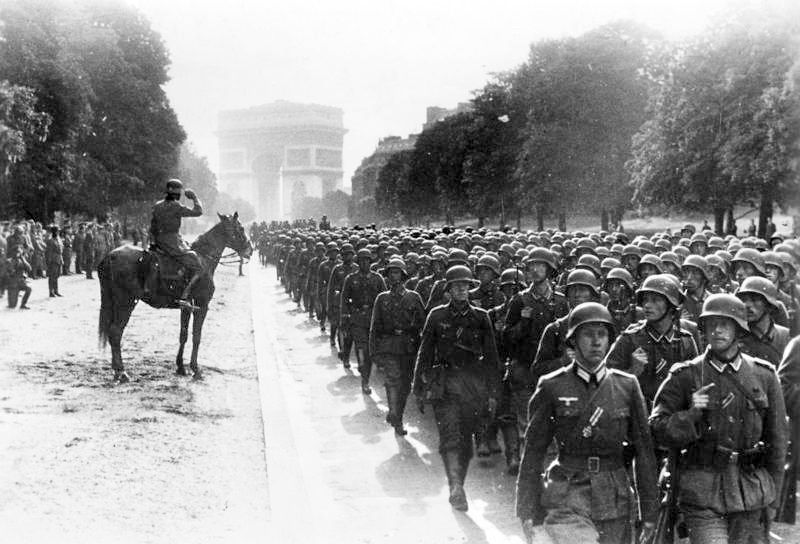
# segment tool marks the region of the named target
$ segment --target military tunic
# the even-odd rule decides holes
[[[186,217],[197,217],[202,215],[203,211],[198,201],[194,202],[193,208],[189,208],[182,205],[176,200],[170,199],[165,199],[158,202],[153,208],[150,231],[151,239],[158,247],[171,256],[180,259],[191,251],[188,245],[182,238],[180,234],[181,218]],[[194,263],[194,258],[190,264],[187,259],[186,265],[191,267]]]
[[[691,359],[697,356],[699,351],[693,334],[683,326],[674,325],[662,336],[643,319],[622,332],[610,349],[607,358],[608,366],[631,373],[638,378],[644,396],[648,403],[652,403],[658,388],[667,376],[670,368],[673,364]],[[643,365],[633,357],[633,352],[641,348],[647,354],[647,360]]]
[[[739,345],[742,352],[753,357],[761,359],[770,363],[777,368],[781,361],[786,347],[790,340],[789,329],[773,323],[770,318],[770,322],[766,332],[762,334],[752,329],[739,340]]]
[[[369,333],[374,304],[377,297],[380,293],[386,290],[385,282],[379,274],[368,270],[366,274],[356,271],[346,277],[342,288],[341,299],[341,311],[340,324],[343,329],[347,330],[355,344],[358,363],[358,369],[363,379],[368,379],[371,373],[372,365],[369,348]]]
[[[656,466],[643,397],[636,378],[618,370],[601,367],[592,373],[574,362],[542,377],[530,402],[530,420],[526,432],[522,460],[517,483],[516,515],[522,520],[531,519],[535,525],[544,524],[546,532],[557,542],[591,542],[612,543],[622,542],[629,528],[631,508],[634,501],[624,448],[627,443],[635,453],[635,473],[640,507],[643,521],[655,521],[657,510]],[[559,455],[543,476],[545,456],[554,438]]]
[[[683,451],[678,462],[680,475],[677,499],[689,529],[692,543],[718,542],[741,542],[762,541],[764,527],[759,527],[760,511],[769,506],[776,507],[783,477],[787,437],[785,405],[777,375],[771,364],[741,353],[728,364],[716,360],[709,352],[674,367],[656,395],[650,423],[655,441],[661,446]],[[703,410],[692,407],[692,393],[711,383],[716,385],[706,391],[710,398],[709,409]]]
[[[414,360],[419,343],[420,333],[425,321],[425,313],[423,304],[419,294],[401,287],[380,293],[374,302],[369,337],[369,350],[378,366],[383,369],[386,388],[395,387],[404,392],[406,396],[409,392],[413,375]]]
[[[458,450],[472,454],[472,436],[486,420],[488,415],[487,408],[489,399],[498,399],[500,394],[499,361],[492,328],[487,311],[468,305],[462,310],[452,301],[448,304],[434,308],[428,316],[423,331],[415,367],[413,389],[416,397],[423,397],[425,390],[425,384],[435,365],[440,365],[442,390],[440,398],[432,399],[439,436],[439,451]]]

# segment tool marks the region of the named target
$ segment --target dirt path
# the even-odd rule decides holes
[[[97,283],[75,275],[60,279],[64,299],[48,299],[45,280],[36,280],[29,312],[0,308],[0,533],[2,542],[263,542],[270,516],[258,382],[253,351],[249,281],[222,267],[217,274],[217,290],[204,330],[201,359],[207,379],[200,383],[174,374],[179,312],[154,310],[143,304],[136,308],[124,339],[125,363],[133,382],[122,386],[111,383],[110,354],[98,350],[96,337],[99,290]]]

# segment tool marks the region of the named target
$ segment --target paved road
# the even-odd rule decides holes
[[[253,295],[254,333],[262,393],[272,519],[280,542],[388,543],[524,542],[513,512],[514,478],[506,475],[503,457],[497,454],[488,461],[473,461],[465,486],[470,504],[469,513],[457,513],[450,508],[445,476],[438,450],[433,414],[420,415],[413,403],[406,410],[408,437],[398,438],[384,420],[387,410],[380,372],[372,378],[373,394],[368,397],[361,395],[359,375],[344,370],[316,325],[290,301],[277,281],[274,268],[263,269],[254,261],[249,270]]]

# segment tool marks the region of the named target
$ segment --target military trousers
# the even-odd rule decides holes
[[[763,518],[764,510],[760,510],[722,514],[709,509],[684,505],[681,508],[688,531],[691,544],[768,544]]]
[[[350,333],[356,351],[356,355],[358,370],[363,379],[369,379],[372,369],[372,360],[369,351],[369,328],[357,325],[351,325],[350,329]]]
[[[411,384],[413,377],[415,354],[391,354],[383,353],[374,355],[374,363],[382,370],[384,377],[384,384],[386,388],[395,388],[407,394],[410,390]]]
[[[472,436],[481,429],[488,421],[488,405],[489,393],[487,379],[483,374],[473,370],[453,368],[446,368],[444,375],[444,391],[442,398],[433,402],[434,414],[439,435],[439,452],[443,453],[449,450],[471,451],[472,445]]]

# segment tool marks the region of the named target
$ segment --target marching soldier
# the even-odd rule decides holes
[[[447,254],[441,251],[435,251],[430,258],[430,263],[431,275],[425,277],[419,281],[415,289],[420,295],[423,301],[427,304],[431,294],[434,284],[443,279],[447,265]],[[430,309],[426,307],[426,311],[429,311]]]
[[[472,453],[472,437],[486,420],[494,416],[500,391],[499,364],[492,326],[487,311],[469,305],[469,288],[474,282],[470,268],[458,264],[447,271],[446,278],[450,302],[435,308],[430,312],[423,330],[415,368],[413,387],[419,409],[423,412],[426,399],[432,402],[439,435],[439,451],[443,460],[449,485],[449,502],[456,510],[467,511],[468,505],[463,487]]]
[[[352,345],[352,339],[345,329],[340,329],[341,320],[341,292],[346,276],[356,271],[357,267],[353,260],[355,253],[353,246],[349,243],[342,245],[341,252],[342,262],[333,267],[328,283],[327,298],[328,317],[330,321],[331,329],[330,333],[332,338],[338,338],[338,356],[346,370],[350,368],[349,358]]]
[[[555,291],[553,280],[557,273],[557,265],[554,255],[546,248],[534,248],[524,262],[526,278],[530,286],[518,294],[510,301],[505,321],[505,331],[504,338],[510,359],[510,366],[507,380],[512,392],[512,404],[522,435],[527,423],[527,405],[536,383],[531,376],[530,369],[531,363],[535,358],[538,345],[545,328],[557,319],[567,315],[568,311],[567,302],[563,295]]]
[[[361,376],[361,384],[362,392],[366,395],[372,394],[369,383],[372,367],[371,357],[369,347],[369,334],[371,317],[375,300],[380,293],[386,290],[385,282],[379,274],[370,270],[372,256],[370,251],[365,248],[359,250],[357,256],[358,270],[352,273],[345,278],[341,294],[341,305],[340,324],[342,328],[353,341],[355,345],[358,370]]]
[[[69,275],[72,256],[72,252],[73,236],[72,237],[70,226],[66,225],[61,231],[62,245],[62,258],[63,262],[62,271],[62,275]]]
[[[749,332],[742,335],[739,341],[741,351],[746,354],[770,362],[776,369],[783,356],[784,351],[790,339],[788,328],[775,324],[771,315],[772,310],[777,304],[777,289],[768,279],[755,276],[745,279],[735,294],[745,305]]]
[[[326,248],[326,255],[327,259],[321,262],[315,272],[318,278],[317,283],[317,292],[318,310],[317,315],[320,325],[320,329],[321,333],[326,333],[325,324],[328,317],[328,307],[327,292],[332,270],[336,266],[339,250],[336,242],[329,242]],[[331,347],[335,347],[335,332],[332,326],[329,340]]]
[[[683,264],[682,269],[685,287],[684,300],[682,307],[682,317],[696,323],[702,310],[702,307],[705,300],[711,293],[706,289],[709,282],[709,267],[706,258],[698,254],[688,255]]]
[[[613,319],[605,307],[595,301],[577,305],[569,315],[566,336],[573,358],[570,364],[542,377],[530,402],[530,421],[527,428],[517,486],[516,514],[521,520],[528,542],[532,542],[540,526],[557,543],[621,543],[630,541],[632,505],[637,498],[644,525],[644,541],[653,528],[657,509],[656,466],[643,396],[636,379],[631,375],[605,367],[604,359],[614,335]],[[555,438],[558,456],[544,472],[544,462],[548,448]],[[632,493],[634,481],[630,478],[626,459],[634,457],[636,494]]]
[[[677,502],[693,544],[720,543],[767,543],[769,539],[769,522],[774,514],[783,477],[787,437],[783,394],[774,367],[768,362],[748,356],[740,351],[738,337],[748,331],[745,304],[733,295],[716,293],[705,300],[699,323],[709,348],[703,355],[673,367],[657,394],[649,422],[657,444],[677,452],[680,475],[677,491]]]
[[[497,284],[497,280],[500,276],[499,261],[490,255],[484,255],[478,259],[475,269],[480,285],[470,291],[469,296],[470,304],[484,309],[488,311],[498,306],[502,305],[505,301],[505,297]]]
[[[604,284],[604,291],[609,295],[609,300],[606,306],[610,313],[615,324],[616,330],[625,330],[629,326],[641,319],[641,313],[636,304],[634,280],[630,273],[626,269],[619,267],[611,269],[606,276]]]
[[[637,301],[642,308],[645,318],[622,332],[609,351],[607,362],[608,366],[629,372],[637,377],[646,400],[651,403],[659,387],[673,364],[691,359],[698,355],[698,348],[692,331],[688,330],[678,318],[683,296],[678,282],[672,275],[658,274],[647,278],[637,292]]]
[[[317,242],[314,247],[314,256],[309,262],[307,267],[305,291],[309,302],[307,310],[309,315],[309,319],[319,318],[321,311],[318,296],[318,281],[319,279],[318,270],[325,253],[325,245],[321,242]]]
[[[403,426],[403,416],[407,399],[410,393],[414,369],[414,360],[419,342],[420,333],[425,321],[425,309],[419,294],[405,288],[404,283],[407,278],[407,272],[403,260],[399,258],[391,258],[386,267],[386,273],[390,289],[379,294],[374,303],[369,336],[369,351],[384,374],[387,402],[389,409],[386,420],[395,430],[396,434],[403,436],[407,433]]]

